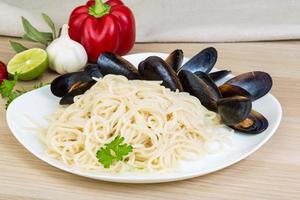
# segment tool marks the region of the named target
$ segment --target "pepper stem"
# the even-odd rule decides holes
[[[97,18],[99,18],[109,13],[110,9],[110,6],[109,5],[102,2],[102,0],[95,0],[95,5],[90,7],[89,10],[89,14]]]

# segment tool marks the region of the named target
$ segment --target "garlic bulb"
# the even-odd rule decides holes
[[[60,74],[62,74],[79,71],[80,70],[86,65],[88,58],[87,54],[83,46],[79,43],[71,39],[68,34],[68,29],[69,27],[66,23],[62,28],[61,35],[60,37],[56,39],[48,46],[46,50],[48,54],[49,62],[49,67],[53,70]]]

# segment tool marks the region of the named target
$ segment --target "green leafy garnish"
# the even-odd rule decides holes
[[[13,80],[4,80],[0,86],[0,92],[2,97],[9,97],[9,96],[12,92],[16,84],[17,84],[19,74],[15,74],[13,78]]]
[[[16,51],[14,52],[19,53],[28,49],[29,48],[27,48],[21,44],[17,42],[13,41],[9,41],[11,45],[11,47]]]
[[[34,37],[31,36],[27,34],[24,34],[23,37],[23,39],[33,42],[35,42],[43,44],[44,43],[42,43]],[[40,32],[43,36],[45,40],[49,41],[49,42],[53,40],[53,38],[52,33],[48,32]]]
[[[24,17],[22,17],[22,22],[25,33],[25,37],[30,39],[30,40],[38,42],[44,45],[47,45],[48,43],[48,38],[44,36],[46,35],[44,34],[39,31]]]
[[[16,73],[13,77],[13,79],[11,80],[5,80],[1,83],[0,88],[1,97],[6,98],[6,105],[5,103],[6,109],[7,109],[10,103],[18,97],[27,92],[29,92],[23,89],[22,90],[18,89],[14,89],[18,81],[18,76],[20,76]],[[33,89],[37,89],[44,86],[50,84],[48,83],[43,83],[42,82],[35,84],[33,87]]]
[[[133,148],[131,145],[124,143],[123,145],[125,138],[120,136],[117,136],[112,142],[104,145],[104,147],[101,147],[101,149],[97,151],[96,156],[98,160],[104,167],[104,168],[108,168],[112,165],[114,161],[123,161],[123,158],[126,156],[131,152],[132,152]]]
[[[22,38],[29,41],[34,42],[38,42],[38,41],[34,39],[30,39],[32,38],[30,37],[26,34],[24,34]]]
[[[43,36],[48,42],[53,40],[53,36],[51,32],[41,32],[41,33]]]
[[[53,34],[53,38],[56,38],[56,29],[54,23],[50,17],[44,13],[42,13],[43,18],[44,20],[50,28],[51,29]]]
[[[54,23],[49,16],[44,13],[42,13],[42,16],[44,20],[50,28],[51,30],[51,32],[44,32],[40,31],[36,28],[24,17],[22,17],[22,23],[25,34],[23,35],[23,39],[33,42],[39,43],[44,45],[46,46],[51,42],[57,37],[56,31]],[[16,42],[10,41],[12,48],[18,53],[28,49],[27,48],[21,44]]]

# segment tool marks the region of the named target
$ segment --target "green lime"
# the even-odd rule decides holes
[[[9,73],[13,75],[13,74],[18,73],[19,75],[19,79],[22,80],[31,80],[35,79],[39,77],[43,74],[45,70],[48,66],[48,57],[46,51],[42,49],[38,48],[34,48],[19,53],[14,56],[9,62],[7,66],[7,70]]]

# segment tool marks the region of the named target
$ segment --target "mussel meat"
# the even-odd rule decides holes
[[[248,98],[252,100],[252,95],[244,89],[240,87],[232,85],[226,84],[222,84],[224,85],[219,86],[219,89],[221,93],[224,98],[226,97],[243,96]]]
[[[174,91],[178,89],[179,91],[183,91],[183,88],[179,79],[176,73],[169,64],[167,64],[164,60],[159,57],[155,56],[150,56],[145,60],[140,63],[138,69],[142,79],[147,80],[161,80],[163,81],[162,85]]]
[[[229,126],[238,124],[246,119],[251,111],[252,107],[252,103],[250,99],[246,97],[240,96],[237,96],[233,97],[223,98],[217,101],[217,108],[223,122],[224,123]]]
[[[96,81],[91,81],[87,83],[86,83],[83,85],[81,85],[76,88],[75,88],[69,92],[60,100],[60,104],[62,105],[66,105],[73,104],[74,102],[74,97],[79,95],[83,94],[94,85]]]
[[[184,57],[183,51],[181,49],[177,49],[175,50],[167,57],[165,61],[172,67],[175,72],[181,67]]]
[[[226,82],[226,84],[237,86],[244,89],[245,90],[252,95],[251,96],[251,97],[253,101],[258,99],[262,97],[268,93],[271,89],[273,84],[271,76],[267,73],[259,71],[253,71],[255,72],[250,72],[242,74],[231,79]]]
[[[229,126],[232,128],[240,132],[248,134],[258,134],[266,130],[267,129],[269,124],[267,119],[261,114],[256,111],[252,110],[246,119],[239,123],[235,125]]]
[[[198,76],[191,72],[186,70],[181,70],[178,75],[182,83],[184,90],[185,91],[198,98],[203,106],[212,111],[217,111],[217,103],[216,103],[221,97],[221,95],[217,87],[213,81],[211,80],[207,74],[203,73],[201,78],[198,77]]]
[[[215,64],[217,60],[217,51],[214,47],[210,47],[203,50],[193,57],[178,70],[178,71],[185,70],[189,71],[193,73],[200,71],[205,73],[209,73],[211,71]]]
[[[126,77],[130,80],[135,79],[139,79],[140,77],[138,70],[128,61],[120,56],[117,55],[112,53],[102,53],[99,57],[97,63],[99,66],[101,72],[104,76],[108,74],[121,75],[125,76]]]
[[[225,77],[232,72],[229,70],[219,70],[221,71],[217,71],[215,72],[209,73],[210,78],[214,81],[216,82],[217,81]],[[198,73],[196,72],[195,72],[196,74]]]

